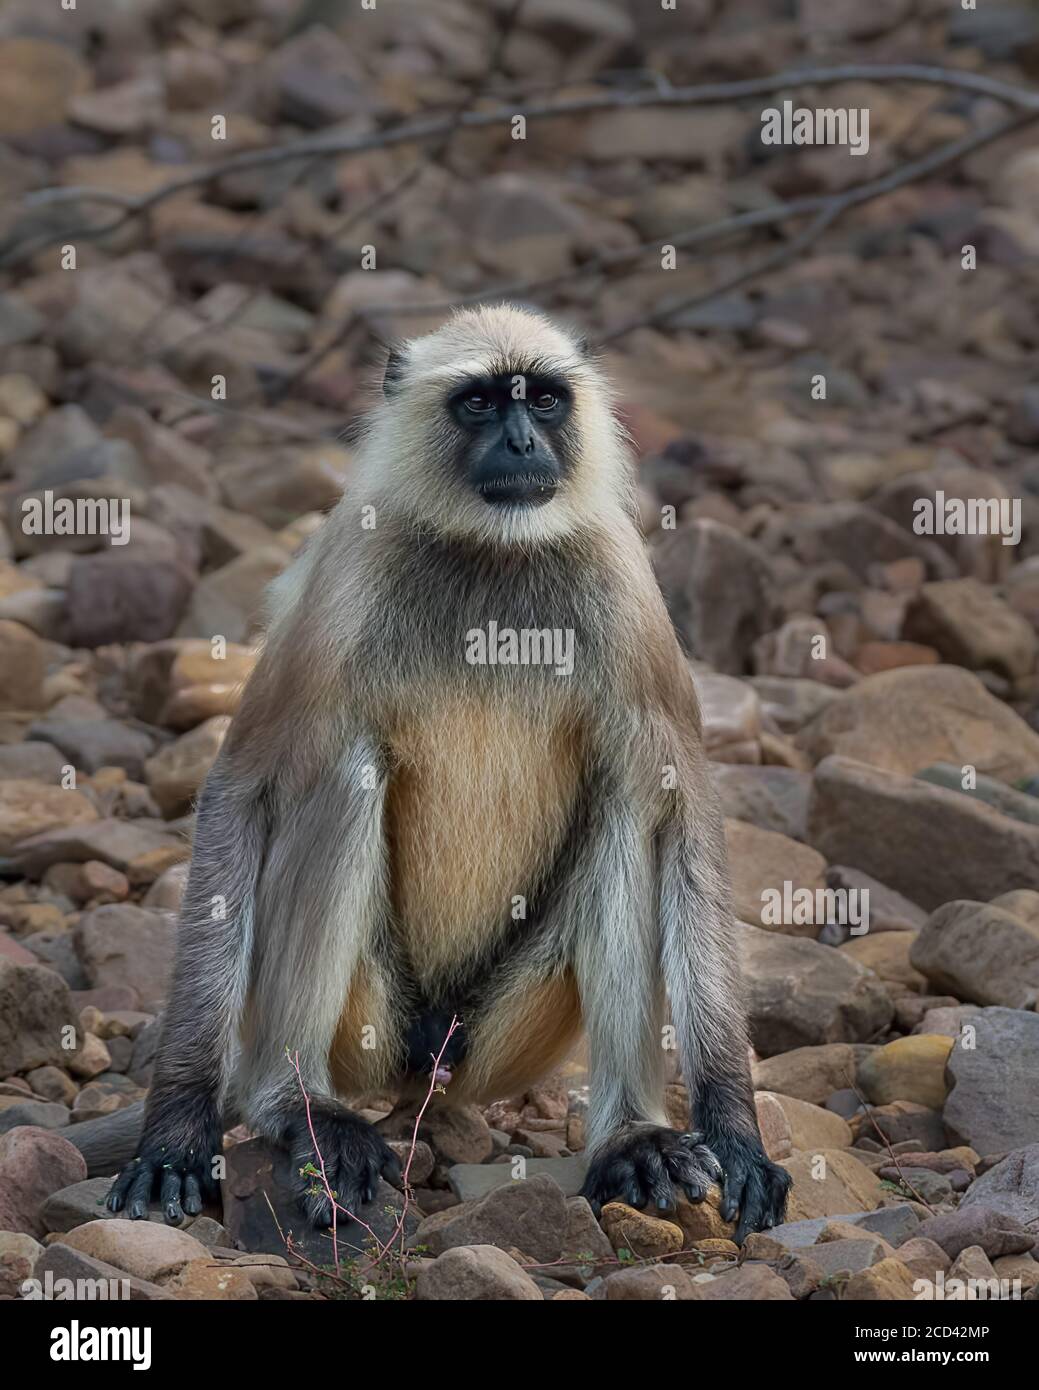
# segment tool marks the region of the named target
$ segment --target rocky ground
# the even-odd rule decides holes
[[[935,61],[1027,85],[1039,72],[1036,11],[915,1],[741,0],[738,21],[707,0],[656,15],[618,0],[530,1],[488,75],[504,4],[380,3],[374,13],[330,0],[149,0],[68,10],[9,0],[0,24],[0,449],[0,1143],[0,1297],[17,1297],[26,1277],[128,1277],[137,1298],[354,1298],[367,1280],[385,1297],[541,1299],[914,1299],[914,1280],[999,1279],[1022,1298],[1039,1298],[1039,418],[1039,147],[1030,128],[858,210],[776,274],[614,341],[606,354],[639,455],[643,515],[657,570],[702,691],[709,751],[726,810],[762,1132],[793,1180],[788,1224],[736,1247],[714,1201],[661,1218],[614,1203],[596,1220],[579,1191],[585,1094],[580,1063],[532,1093],[454,1116],[431,1110],[412,1159],[413,1205],[384,1188],[367,1217],[384,1240],[399,1223],[410,1249],[365,1272],[365,1256],[328,1279],[329,1242],[300,1236],[278,1161],[241,1131],[228,1135],[222,1205],[176,1229],[109,1216],[103,1132],[146,1094],[190,849],[193,803],[253,662],[262,593],[350,481],[348,427],[365,404],[382,338],[435,324],[438,316],[386,311],[342,334],[364,308],[437,302],[521,278],[560,277],[539,300],[597,334],[737,273],[779,240],[728,240],[719,254],[661,271],[659,248],[606,275],[581,274],[590,260],[793,196],[836,192],[992,124],[996,102],[964,91],[861,82],[827,89],[827,103],[870,106],[872,150],[861,160],[838,148],[761,149],[758,106],[610,111],[531,125],[523,143],[498,128],[460,131],[423,154],[408,146],[266,166],[195,185],[99,236],[114,207],[30,198],[54,185],[138,196],[214,158],[331,130],[361,134],[428,109],[452,113],[488,94],[587,92],[593,80],[705,82],[814,63]],[[913,504],[937,494],[1021,502],[1021,536],[917,534]],[[131,538],[26,533],[24,501],[128,498]],[[869,931],[765,909],[784,886],[870,894]],[[409,1140],[385,1103],[371,1111],[407,1153]],[[686,1098],[676,1076],[668,1100],[680,1125]]]

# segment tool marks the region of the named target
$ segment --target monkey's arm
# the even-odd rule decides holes
[[[236,1030],[244,997],[252,939],[255,891],[268,831],[262,799],[231,781],[227,757],[220,757],[211,771],[200,799],[189,880],[179,920],[177,958],[137,1155],[116,1178],[106,1203],[112,1212],[126,1208],[130,1218],[144,1218],[152,1195],[158,1195],[168,1221],[201,1211],[203,1194],[215,1191],[214,1158],[221,1153],[222,1106]]]
[[[660,836],[660,928],[663,966],[692,1113],[691,1122],[723,1166],[723,1218],[739,1219],[736,1238],[741,1243],[747,1234],[782,1222],[790,1176],[767,1158],[760,1137],[749,1067],[747,1027],[727,871],[722,817],[702,769],[694,780],[704,793],[694,806],[682,793]]]

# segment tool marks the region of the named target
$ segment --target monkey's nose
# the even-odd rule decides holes
[[[535,442],[533,435],[526,431],[510,431],[505,433],[505,446],[508,453],[521,457],[528,456],[534,452]]]

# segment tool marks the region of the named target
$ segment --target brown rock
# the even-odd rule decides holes
[[[163,748],[145,764],[145,774],[148,785],[164,816],[168,819],[184,814],[189,810],[218,754],[231,722],[227,715],[209,719]]]
[[[887,1258],[866,1269],[853,1274],[841,1290],[841,1301],[865,1301],[910,1300],[916,1298],[913,1275],[898,1258]]]
[[[188,1262],[198,1260],[209,1264],[213,1262],[208,1250],[187,1232],[152,1221],[94,1220],[61,1234],[60,1242],[140,1278],[161,1282],[180,1271]],[[239,1271],[238,1278],[248,1284],[248,1278]]]
[[[42,689],[46,663],[44,643],[36,633],[19,623],[0,619],[0,710],[35,710],[41,707],[43,700]]]
[[[638,1257],[660,1259],[681,1249],[683,1245],[683,1230],[669,1221],[656,1218],[618,1202],[612,1202],[603,1207],[602,1218],[603,1227],[614,1249],[618,1251],[626,1249]]]
[[[880,1180],[849,1151],[836,1149],[810,1153],[796,1152],[781,1164],[791,1175],[793,1183],[788,1199],[787,1220],[792,1221],[859,1211],[873,1211],[880,1205],[883,1192]]]
[[[794,936],[816,937],[822,924],[815,921],[814,894],[825,887],[826,861],[816,851],[789,838],[740,821],[726,820],[725,829],[732,882],[735,914],[740,920],[768,930]],[[779,922],[773,905],[776,900],[783,901],[785,882],[791,882],[793,892],[805,890],[813,895],[813,907],[807,922],[783,921],[781,912]]]
[[[80,792],[53,786],[37,781],[15,779],[0,782],[0,855],[9,855],[22,840],[51,829],[94,821],[98,818],[94,805]]]
[[[420,1300],[501,1300],[540,1301],[544,1298],[537,1285],[515,1260],[493,1245],[472,1245],[448,1249],[420,1270],[416,1284],[416,1298]]]
[[[23,1126],[10,1129],[0,1136],[0,1230],[24,1232],[42,1238],[46,1232],[40,1213],[41,1205],[52,1193],[86,1178],[86,1164],[78,1149],[54,1132],[34,1127]]]

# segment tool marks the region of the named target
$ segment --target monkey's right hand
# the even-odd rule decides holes
[[[398,1188],[401,1183],[401,1167],[398,1158],[371,1124],[344,1106],[332,1101],[311,1102],[310,1115],[302,1112],[289,1123],[285,1137],[299,1181],[297,1195],[300,1206],[314,1227],[322,1229],[332,1225],[333,1209],[329,1190],[339,1210],[356,1218],[360,1208],[373,1201],[380,1176]]]
[[[106,1200],[108,1211],[119,1212],[125,1209],[130,1220],[146,1219],[150,1202],[155,1198],[160,1202],[167,1224],[179,1224],[186,1215],[193,1216],[201,1212],[206,1198],[214,1199],[218,1196],[219,1186],[214,1175],[214,1160],[222,1153],[222,1128],[217,1118],[211,1116],[188,1127],[184,1121],[153,1124],[146,1123],[140,1143],[140,1151],[115,1178]]]

